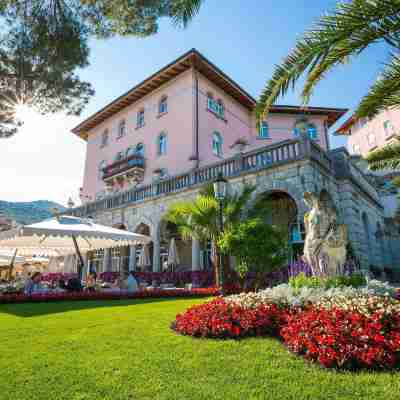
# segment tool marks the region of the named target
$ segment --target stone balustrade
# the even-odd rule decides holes
[[[87,203],[80,207],[67,211],[73,215],[83,217],[107,210],[119,208],[131,204],[135,204],[164,195],[168,195],[207,183],[211,183],[221,173],[227,179],[291,163],[308,159],[316,162],[323,168],[333,174],[333,162],[329,154],[315,143],[309,140],[304,141],[298,139],[285,141],[244,153],[240,153],[233,157],[225,159],[219,162],[148,184],[139,186],[135,188],[109,196],[103,199]],[[358,175],[354,177],[370,192],[375,190],[364,177],[360,178]]]

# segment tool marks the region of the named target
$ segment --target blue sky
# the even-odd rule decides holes
[[[272,74],[274,65],[282,60],[305,30],[325,12],[334,8],[336,2],[328,0],[302,0],[283,2],[268,0],[245,1],[241,0],[220,1],[206,0],[200,13],[186,30],[175,29],[167,19],[162,21],[158,34],[147,39],[119,38],[91,42],[90,66],[78,74],[93,85],[97,93],[79,119],[57,116],[57,120],[46,128],[43,124],[40,128],[32,125],[7,142],[7,160],[0,161],[0,168],[7,166],[10,176],[5,195],[0,195],[2,199],[15,201],[45,198],[65,203],[70,195],[75,199],[82,180],[86,144],[68,132],[71,127],[135,85],[191,48],[196,48],[257,99],[266,81]],[[380,45],[370,49],[349,65],[341,67],[319,85],[311,101],[311,105],[354,108],[373,81],[388,56],[387,49]],[[296,93],[291,93],[279,103],[290,104],[300,104]],[[333,138],[331,144],[335,147],[345,144],[343,139]],[[23,151],[25,163],[15,163]],[[39,165],[37,149],[41,147]],[[18,190],[22,187],[28,187],[25,191]]]

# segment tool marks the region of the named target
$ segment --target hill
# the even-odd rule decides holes
[[[67,208],[57,203],[45,200],[41,200],[30,202],[8,202],[0,200],[0,213],[14,220],[19,224],[28,224],[36,222],[49,218],[53,216],[52,209],[56,208],[60,211],[63,211]]]

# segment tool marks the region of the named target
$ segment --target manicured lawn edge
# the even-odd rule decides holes
[[[84,300],[112,300],[160,298],[183,298],[208,297],[220,295],[218,289],[214,288],[197,288],[199,289],[185,290],[144,290],[133,293],[122,292],[118,293],[80,292],[72,293],[57,293],[35,294],[31,296],[27,296],[23,294],[10,294],[0,295],[0,304],[32,303],[39,302],[81,301]]]

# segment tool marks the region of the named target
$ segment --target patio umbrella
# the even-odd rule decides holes
[[[8,251],[0,251],[0,266],[10,266],[14,256],[14,252]],[[14,263],[17,264],[25,262],[25,258],[22,256],[17,256],[19,255],[15,256]]]
[[[76,254],[78,261],[78,273],[80,277],[84,263],[82,254],[92,250],[108,248],[119,246],[127,246],[148,243],[151,239],[147,236],[134,233],[97,224],[90,220],[69,216],[56,216],[56,217],[37,223],[17,228],[0,233],[0,248],[15,249],[22,255],[38,255],[47,256]]]
[[[143,245],[143,246],[139,255],[137,266],[142,267],[146,267],[150,265],[151,265],[150,255],[149,253],[149,249],[147,245]]]
[[[168,259],[167,264],[168,262],[168,266],[172,266],[175,267],[179,265],[180,264],[180,260],[179,255],[177,249],[175,238],[171,238],[168,254]]]

